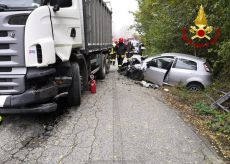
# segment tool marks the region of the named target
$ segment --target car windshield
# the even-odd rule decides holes
[[[41,0],[0,0],[0,4],[2,4],[8,6],[9,8],[20,7],[24,8],[27,7],[39,7],[41,4]]]

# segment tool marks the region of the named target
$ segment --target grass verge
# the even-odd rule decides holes
[[[230,162],[230,113],[228,113],[218,109],[213,109],[209,106],[213,103],[212,98],[216,100],[219,97],[223,95],[222,93],[217,91],[217,88],[221,88],[222,91],[230,91],[229,84],[224,83],[225,86],[221,85],[221,83],[215,82],[211,87],[204,91],[200,92],[190,92],[184,87],[180,86],[169,88],[170,92],[165,92],[164,96],[166,101],[175,108],[179,110],[182,114],[185,121],[192,123],[198,132],[202,135],[209,139],[212,146],[216,151],[220,155],[227,161]],[[229,101],[223,105],[227,106],[229,105]]]

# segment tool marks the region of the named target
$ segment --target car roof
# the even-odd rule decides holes
[[[185,54],[179,53],[164,53],[159,56],[165,56],[180,57],[185,58],[198,61],[206,62],[206,59],[197,57],[192,55]]]

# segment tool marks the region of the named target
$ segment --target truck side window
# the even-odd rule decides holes
[[[59,4],[61,8],[70,7],[72,6],[72,0],[51,0],[50,3],[51,6],[55,6],[55,5]]]

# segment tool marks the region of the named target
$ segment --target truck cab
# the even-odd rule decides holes
[[[89,75],[94,74],[100,78],[104,78],[107,71],[108,73],[109,56],[112,46],[111,12],[103,1],[97,0],[93,1],[83,0],[10,0],[2,0],[0,6],[0,114],[23,113],[45,113],[55,111],[57,107],[57,99],[65,97],[69,105],[80,105],[82,91],[87,90]],[[99,8],[101,12],[97,12]]]

